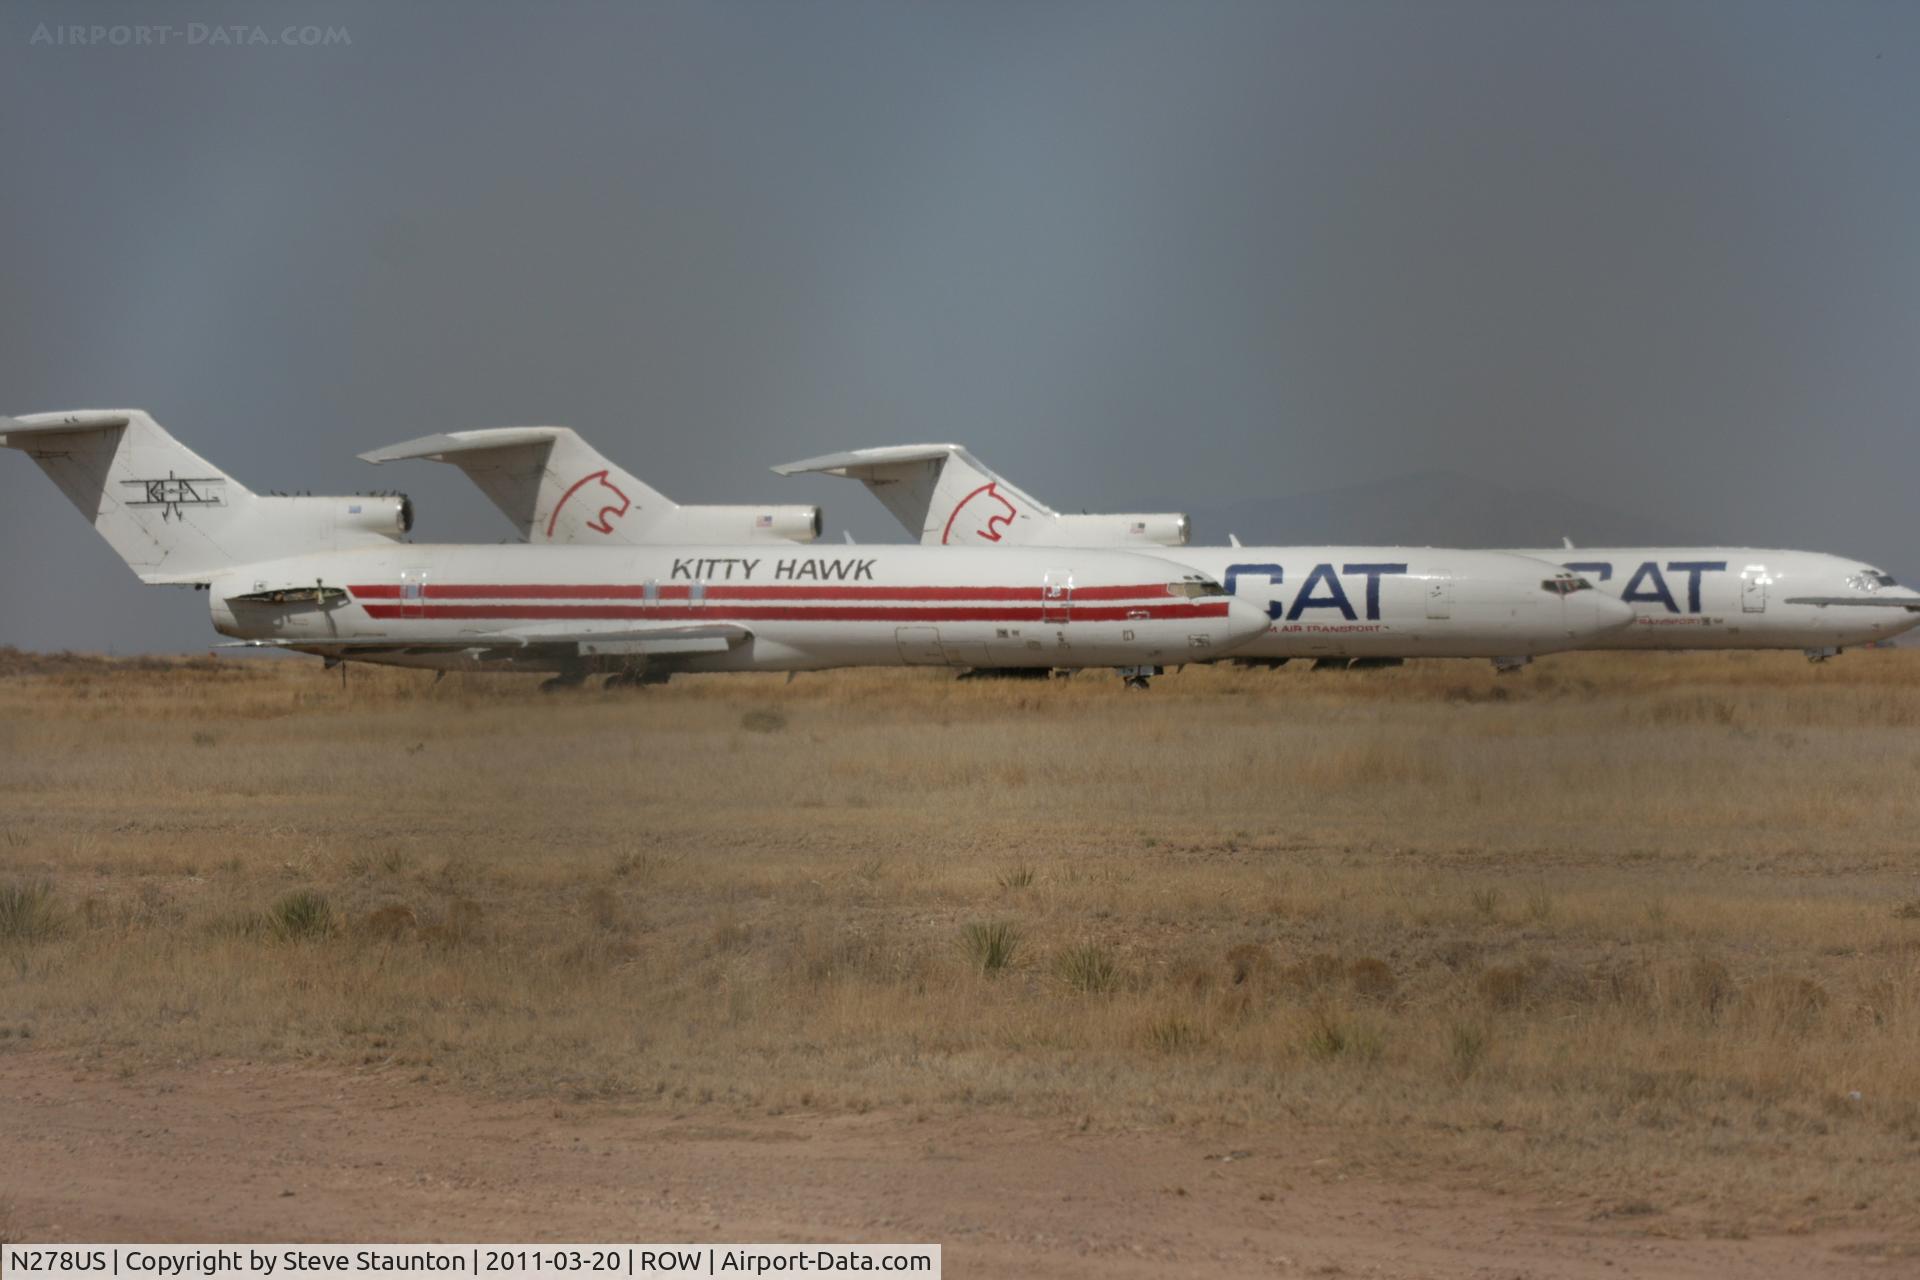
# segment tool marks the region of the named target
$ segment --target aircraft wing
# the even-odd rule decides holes
[[[1868,596],[1806,597],[1787,597],[1784,603],[1814,605],[1822,607],[1835,606],[1893,608],[1900,608],[1920,613],[1920,596],[1885,596],[1878,598]]]
[[[502,638],[502,643],[517,642],[524,645],[572,645],[580,656],[674,656],[727,651],[751,640],[752,630],[741,624],[719,622],[692,624],[659,624],[636,627],[627,624],[615,629],[585,631],[564,626],[518,630]]]
[[[484,660],[497,661],[519,658],[589,657],[608,656],[662,658],[724,652],[751,640],[752,629],[738,623],[714,622],[691,624],[670,623],[597,629],[556,625],[468,635],[456,641],[426,643],[398,641],[243,640],[214,646],[222,648],[286,649],[321,652],[348,658],[388,654],[413,654],[469,652]]]

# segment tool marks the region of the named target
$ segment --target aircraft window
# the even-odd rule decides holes
[[[1550,593],[1565,596],[1579,591],[1592,589],[1592,583],[1584,578],[1567,575],[1561,575],[1541,582],[1541,589]]]
[[[1898,586],[1897,582],[1893,576],[1880,571],[1870,571],[1867,576],[1878,586],[1885,587]]]
[[[1167,584],[1168,595],[1193,598],[1225,596],[1227,593],[1224,587],[1217,583],[1201,580],[1191,580]]]
[[[1899,585],[1892,576],[1876,570],[1864,570],[1848,577],[1847,582],[1852,589],[1871,592],[1884,587]]]

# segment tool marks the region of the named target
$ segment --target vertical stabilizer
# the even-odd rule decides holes
[[[360,455],[365,462],[382,463],[411,457],[447,462],[463,471],[512,522],[524,541],[567,544],[626,539],[615,535],[615,528],[631,533],[659,520],[675,509],[670,500],[603,457],[572,430],[562,427],[528,427],[455,432],[425,437]]]
[[[534,543],[640,545],[671,543],[711,544],[812,540],[819,532],[818,508],[788,506],[685,506],[677,504],[598,452],[570,427],[536,426],[457,431],[421,438],[359,455],[364,461],[379,463],[418,458],[444,462],[460,468],[513,523],[523,540]]]
[[[1044,541],[1031,535],[1056,517],[1048,507],[989,470],[960,445],[940,444],[867,449],[806,460],[772,468],[783,476],[816,471],[860,480],[921,544],[973,546]]]
[[[166,433],[148,414],[138,410],[91,410],[0,419],[0,445],[27,453],[144,581],[190,581],[246,558],[244,531],[255,494]]]
[[[228,567],[289,555],[396,540],[411,527],[411,506],[402,495],[365,495],[337,498],[256,494],[182,444],[141,410],[90,410],[0,418],[0,446],[25,452],[52,479],[142,580],[154,583],[204,583]]]
[[[1102,547],[1185,544],[1191,524],[1184,514],[1061,515],[991,470],[959,444],[933,444],[861,449],[773,467],[778,474],[826,473],[860,480],[922,544],[959,546],[1036,545]]]

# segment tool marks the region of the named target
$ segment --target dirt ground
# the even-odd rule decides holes
[[[313,666],[0,654],[0,1239],[501,1239],[941,1242],[956,1275],[1920,1275],[1920,735],[1920,653],[1870,652],[1814,668],[1792,655],[1576,655],[1509,678],[1455,663],[1362,673],[1188,671],[1141,697],[1086,680],[983,687],[929,671],[699,679],[627,694],[544,697],[524,681],[357,670],[349,684]]]
[[[1237,1128],[1224,1136],[1160,1130],[1117,1131],[982,1115],[688,1116],[662,1108],[501,1100],[412,1083],[400,1074],[224,1062],[120,1078],[51,1052],[0,1055],[0,1111],[5,1117],[6,1236],[19,1240],[854,1240],[943,1243],[948,1275],[1521,1277],[1894,1275],[1920,1270],[1920,1243],[1857,1231],[1703,1239],[1686,1223],[1596,1205],[1351,1178],[1333,1172],[1338,1135]]]

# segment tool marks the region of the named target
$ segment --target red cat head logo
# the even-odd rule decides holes
[[[1000,541],[1005,527],[1013,522],[1019,511],[1013,504],[998,493],[997,482],[989,482],[966,495],[954,508],[947,521],[942,540],[943,544],[951,543],[957,536],[969,543],[975,538],[996,543]]]
[[[551,541],[561,509],[584,487],[597,482],[597,486],[586,495],[586,501],[599,503],[597,511],[586,523],[586,527],[602,534],[610,534],[612,530],[611,520],[623,516],[629,511],[631,503],[627,495],[608,480],[608,470],[603,469],[582,478],[570,487],[555,506],[549,520],[546,537]]]

